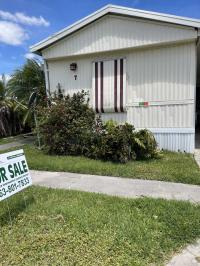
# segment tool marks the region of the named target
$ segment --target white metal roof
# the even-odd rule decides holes
[[[30,47],[31,52],[40,53],[41,50],[74,32],[78,30],[92,22],[109,13],[119,15],[130,16],[134,17],[147,19],[169,23],[185,26],[196,28],[200,29],[200,20],[184,17],[177,16],[166,14],[135,9],[120,6],[112,5],[107,5],[86,17],[78,21],[71,25],[56,33],[36,44]],[[199,34],[200,36],[200,32],[199,30]]]

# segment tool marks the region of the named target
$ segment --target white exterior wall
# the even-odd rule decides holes
[[[170,101],[194,99],[194,87],[196,83],[195,77],[196,73],[195,62],[196,60],[195,43],[182,45],[170,46],[163,48],[158,48],[144,51],[144,49],[135,53],[131,53],[129,59],[129,86],[134,88],[130,93],[129,98],[141,101]]]
[[[58,81],[66,94],[76,92],[82,89],[87,90],[92,96],[92,62],[101,59],[117,58],[122,56],[126,58],[127,82],[126,100],[127,104],[127,113],[102,114],[103,120],[112,119],[121,123],[127,121],[133,124],[137,128],[150,128],[154,134],[159,144],[160,148],[193,152],[194,148],[194,128],[196,73],[196,47],[194,42],[161,47],[128,51],[123,51],[114,53],[94,55],[56,60],[48,60],[50,84],[51,91],[55,91]],[[69,66],[71,62],[76,62],[78,66],[77,72],[70,71]],[[139,107],[139,102],[145,101],[149,103],[149,107]],[[77,81],[73,76],[77,74]]]
[[[87,58],[83,59],[78,58],[74,58],[72,59],[68,59],[52,61],[48,61],[49,71],[49,76],[51,92],[57,90],[57,86],[59,82],[61,86],[61,88],[65,94],[72,94],[77,92],[83,90],[91,92],[92,84],[92,59]],[[70,63],[74,63],[72,62],[76,62],[78,67],[77,71],[70,71]],[[74,75],[77,75],[77,79],[76,81]]]
[[[98,20],[49,47],[43,50],[42,53],[43,57],[47,59],[51,58],[55,58],[101,52],[137,47],[153,45],[165,43],[196,39],[197,35],[196,31],[192,28],[181,26],[141,19],[127,17],[123,17],[111,15],[107,15]]]

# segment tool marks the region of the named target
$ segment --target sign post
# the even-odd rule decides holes
[[[0,201],[1,201],[32,185],[32,179],[31,179],[26,159],[24,153],[24,152],[21,148],[21,150],[14,151],[3,154],[0,154]]]

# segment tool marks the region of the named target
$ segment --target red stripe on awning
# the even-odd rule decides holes
[[[115,112],[118,112],[117,105],[117,60],[114,60],[114,108]]]
[[[95,62],[95,108],[97,113],[99,113],[98,106],[98,62]]]
[[[103,104],[103,88],[104,90],[103,85],[103,62],[101,62],[100,65],[100,88],[101,98],[100,96],[101,102],[101,112],[104,113]]]
[[[125,111],[123,109],[123,59],[120,59],[120,110],[121,112]]]

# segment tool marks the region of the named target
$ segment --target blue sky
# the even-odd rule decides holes
[[[79,19],[93,12],[107,4],[113,4],[136,8],[153,11],[166,13],[200,19],[200,0],[107,0],[78,0],[74,1],[62,0],[0,0],[0,74],[3,73],[10,75],[17,68],[21,66],[25,62],[26,58],[32,56],[29,52],[29,46],[47,37],[53,33],[69,25]]]

